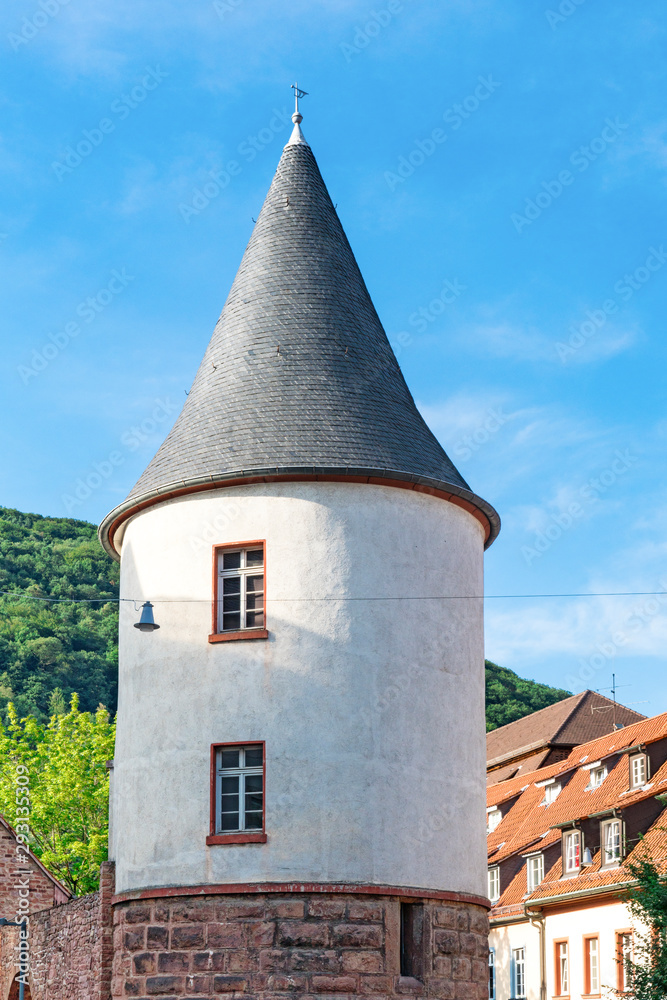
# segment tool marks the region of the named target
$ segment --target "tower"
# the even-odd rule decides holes
[[[294,128],[180,418],[128,497],[100,526],[101,543],[121,564],[121,599],[153,602],[159,630],[148,634],[133,627],[132,604],[121,601],[118,733],[113,779],[110,854],[116,864],[114,997],[349,994],[421,994],[470,1000],[485,995],[487,971],[484,770],[483,550],[500,528],[494,508],[472,493],[420,416],[396,361],[308,144],[296,108]]]

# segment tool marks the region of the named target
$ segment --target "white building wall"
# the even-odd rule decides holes
[[[489,947],[495,952],[496,984],[496,1000],[507,1000],[515,996],[512,972],[512,961],[514,949],[525,948],[526,992],[527,1000],[540,1000],[540,950],[539,933],[536,927],[525,921],[494,927],[490,930]]]
[[[546,922],[547,969],[547,996],[555,996],[555,941],[567,938],[569,945],[570,977],[570,995],[572,999],[584,996],[584,936],[599,934],[600,975],[601,993],[608,996],[608,989],[617,989],[616,932],[631,928],[633,923],[625,903],[614,901],[601,905],[590,905],[566,912],[548,916]]]
[[[546,998],[556,998],[556,941],[567,940],[568,948],[570,987],[568,995],[571,1000],[580,1000],[585,997],[584,940],[587,935],[599,935],[600,993],[604,997],[617,988],[616,933],[633,928],[633,922],[625,904],[616,900],[604,903],[589,901],[578,908],[556,913],[547,913],[545,921],[545,950]],[[540,942],[537,927],[526,922],[491,927],[490,948],[494,949],[496,962],[496,1000],[508,1000],[515,996],[511,973],[512,950],[526,946],[526,1000],[540,1000],[541,973],[540,968]]]
[[[387,487],[336,483],[286,483],[230,488],[168,502],[134,516],[122,541],[121,597],[154,601],[158,632],[142,633],[132,627],[139,615],[130,602],[121,604],[118,734],[115,760],[112,852],[117,864],[117,891],[150,886],[295,880],[409,886],[486,894],[484,803],[484,686],[482,600],[439,600],[440,596],[482,595],[482,526],[463,509],[425,494]],[[267,740],[267,845],[205,846],[209,825],[209,761],[212,742]],[[212,545],[266,539],[269,640],[210,643]],[[408,595],[421,600],[390,600]]]

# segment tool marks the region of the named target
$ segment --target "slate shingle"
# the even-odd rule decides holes
[[[381,324],[309,145],[287,144],[227,300],[182,411],[166,439],[130,493],[127,501],[103,522],[101,538],[116,513],[132,502],[199,480],[222,481],[243,475],[306,472],[371,475],[420,482],[463,496],[484,512],[492,524],[491,541],[500,524],[495,510],[473,494],[419,414]]]

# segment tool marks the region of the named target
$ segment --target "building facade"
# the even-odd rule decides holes
[[[573,749],[566,760],[488,787],[488,889],[493,905],[490,916],[489,993],[493,1000],[543,1000],[547,997],[585,998],[606,995],[611,991],[631,992],[626,958],[633,958],[634,942],[643,929],[636,927],[623,897],[634,881],[626,865],[644,856],[663,868],[667,863],[667,814],[663,797],[667,789],[667,713],[623,728]]]

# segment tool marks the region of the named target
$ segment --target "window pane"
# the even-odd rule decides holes
[[[247,592],[263,592],[263,575],[247,575]]]
[[[246,814],[246,819],[245,824],[246,830],[262,830],[262,812],[258,813],[250,813]]]
[[[221,817],[221,830],[224,832],[235,831],[239,830],[239,813],[223,813]]]
[[[245,752],[245,767],[258,767],[262,766],[263,760],[263,748],[261,746],[255,747],[247,748]]]
[[[238,569],[241,564],[241,551],[234,552],[223,552],[222,562],[223,570],[227,570]]]
[[[238,794],[223,794],[221,798],[221,811],[224,813],[230,813],[234,812],[238,813],[239,809],[239,798]]]
[[[240,594],[240,577],[235,576],[233,577],[228,577],[223,579],[223,595]]]
[[[246,619],[246,628],[263,628],[264,620],[263,611],[253,612],[247,612]]]
[[[257,567],[263,565],[263,549],[248,550],[246,554],[246,567]]]
[[[247,775],[245,781],[245,787],[246,793],[262,793],[263,775]]]
[[[221,791],[223,795],[234,794],[238,794],[239,779],[237,776],[223,775],[221,779]]]
[[[262,803],[263,797],[261,792],[252,794],[246,793],[245,798],[245,806],[246,812],[262,812]]]
[[[236,594],[236,595],[223,596],[223,612],[240,612],[240,595]]]
[[[230,768],[239,768],[239,749],[223,749],[220,754],[220,766],[225,769]]]
[[[241,629],[241,621],[239,613],[223,614],[223,631],[235,631]]]

